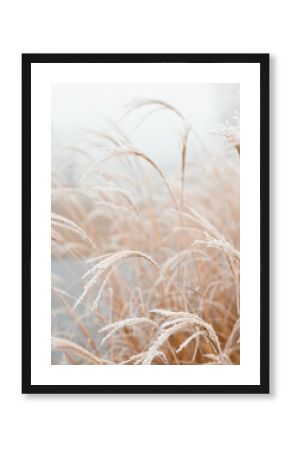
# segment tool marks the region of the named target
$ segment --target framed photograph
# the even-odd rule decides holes
[[[269,393],[269,54],[22,54],[22,393],[185,393]]]

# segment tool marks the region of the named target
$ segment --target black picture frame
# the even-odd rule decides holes
[[[269,54],[22,54],[22,61],[22,393],[61,394],[176,394],[269,394],[269,58]],[[260,250],[260,385],[136,385],[132,386],[120,385],[31,385],[31,378],[31,64],[36,63],[118,63],[128,63],[233,63],[260,63]]]

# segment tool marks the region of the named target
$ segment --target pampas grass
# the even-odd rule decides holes
[[[209,364],[240,364],[240,311],[239,280],[240,274],[239,229],[239,160],[240,148],[238,127],[227,124],[218,128],[216,133],[223,138],[228,151],[217,157],[208,155],[193,128],[182,114],[173,106],[160,100],[144,99],[131,103],[117,125],[113,124],[110,130],[86,130],[83,147],[65,149],[62,164],[53,165],[52,186],[52,261],[62,265],[64,269],[52,277],[52,362],[66,364],[164,364],[168,365]],[[128,115],[143,107],[146,113],[142,123],[155,111],[168,111],[174,114],[180,128],[180,166],[176,171],[176,177],[169,177],[153,159],[135,146],[121,129],[121,125]],[[70,151],[76,153],[79,157],[73,180],[68,177]],[[197,158],[192,148],[199,145],[203,158]]]

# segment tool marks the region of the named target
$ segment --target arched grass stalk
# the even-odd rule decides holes
[[[89,175],[89,173],[96,169],[97,167],[102,168],[105,163],[113,159],[114,159],[126,156],[133,156],[141,159],[149,163],[158,173],[165,184],[175,207],[177,208],[177,204],[173,193],[165,176],[162,171],[154,161],[142,152],[135,150],[130,149],[128,150],[122,150],[108,156],[92,166],[90,168],[83,176],[82,181]]]
[[[81,346],[72,342],[72,341],[66,339],[55,337],[53,336],[51,340],[52,348],[54,350],[62,351],[67,352],[65,351],[71,352],[77,356],[82,358],[87,364],[108,365],[114,364],[113,362],[98,357]]]
[[[143,360],[142,365],[150,364],[159,348],[165,344],[172,335],[185,330],[193,329],[192,338],[193,340],[201,334],[196,332],[199,331],[208,339],[216,353],[220,355],[221,353],[221,348],[219,340],[212,326],[199,317],[193,314],[176,312],[155,309],[150,312],[166,317],[166,319],[161,326],[160,331],[156,339],[147,352]],[[189,344],[188,338],[187,341],[184,347]],[[181,352],[181,346],[177,349]]]

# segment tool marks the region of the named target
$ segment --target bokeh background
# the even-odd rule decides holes
[[[131,102],[140,99],[158,99],[169,103],[181,112],[192,125],[193,130],[202,143],[208,147],[211,155],[215,154],[222,150],[225,141],[221,141],[221,148],[217,148],[215,135],[214,146],[210,146],[215,129],[227,121],[231,122],[232,118],[239,110],[239,84],[53,84],[52,89],[52,148],[55,153],[61,147],[71,145],[83,144],[83,139],[87,129],[110,129],[110,122],[117,123],[139,149],[143,151],[165,170],[173,170],[178,164],[180,160],[179,150],[180,146],[180,137],[178,132],[181,124],[170,111],[150,107],[137,110],[122,119],[123,115]],[[152,110],[157,110],[143,121],[145,115]],[[200,146],[197,139],[196,144],[196,152]]]

